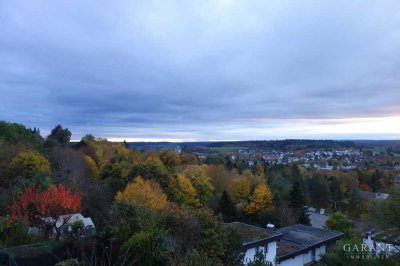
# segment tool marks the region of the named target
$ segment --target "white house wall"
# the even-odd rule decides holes
[[[266,260],[273,263],[271,264],[275,266],[275,262],[277,247],[277,242],[272,242],[268,243],[268,252],[264,255],[266,255]]]
[[[303,260],[303,255],[299,255],[294,258],[290,258],[279,263],[279,266],[302,266],[304,265]]]
[[[280,263],[279,262],[279,266],[302,266],[311,262],[312,262],[312,250],[311,250],[306,253],[302,254],[301,254],[292,259],[292,258],[285,260]],[[326,253],[326,246],[324,245],[318,248],[315,248],[315,260],[318,261],[320,260],[320,256]]]
[[[312,260],[312,252],[311,250],[309,251],[305,254],[303,256],[303,265],[311,262]]]
[[[275,266],[275,261],[277,248],[277,244],[275,240],[274,242],[272,242],[268,243],[268,249],[266,254],[265,251],[264,246],[259,246],[258,249],[259,251],[264,253],[266,260],[270,262]],[[254,255],[255,255],[257,251],[257,248],[251,248],[247,250],[245,254],[244,261],[246,263],[254,260]]]
[[[321,259],[321,255],[325,254],[326,252],[326,246],[324,245],[320,247],[315,249],[315,253],[316,257],[315,256],[316,261],[319,261]]]
[[[256,248],[251,248],[247,250],[245,254],[244,260],[245,264],[251,261],[253,261],[254,257],[254,256],[256,253]]]

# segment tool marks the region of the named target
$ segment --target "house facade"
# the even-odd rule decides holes
[[[335,245],[337,240],[342,238],[344,234],[336,231],[312,227],[312,226],[297,224],[275,230],[267,229],[237,222],[228,224],[235,228],[241,235],[243,239],[243,245],[245,249],[244,263],[246,264],[252,261],[257,251],[263,252],[267,261],[271,262],[271,265],[296,266],[310,265],[319,261],[321,257],[328,250]]]
[[[79,223],[79,229],[81,234],[88,235],[96,235],[96,230],[95,225],[90,217],[85,217],[80,213],[76,213],[72,214],[63,215],[59,216],[55,224],[56,227],[60,229],[63,234],[70,234],[73,230],[74,224]],[[28,233],[37,234],[42,231],[43,233],[46,229],[45,225],[39,228],[37,227],[28,227]],[[44,224],[51,225],[54,223],[54,219],[50,217],[43,218]],[[55,236],[57,233],[54,227],[51,226],[51,230],[46,233],[50,236]]]
[[[281,238],[281,233],[254,226],[248,224],[237,222],[233,222],[226,224],[237,230],[240,234],[243,240],[243,245],[246,251],[244,257],[243,262],[246,264],[250,262],[254,259],[254,255],[258,252],[263,252],[267,261],[271,262],[275,266],[275,260],[277,253],[277,243]]]
[[[76,214],[72,214],[60,216],[56,223],[57,228],[58,227],[62,226],[65,220],[67,220],[67,223],[65,224],[64,231],[69,232],[73,231],[72,230],[72,225],[77,222],[80,222],[86,234],[94,234],[96,233],[95,229],[95,225],[90,217],[85,217],[80,213],[74,213]]]

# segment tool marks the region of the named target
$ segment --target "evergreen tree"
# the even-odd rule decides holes
[[[349,201],[349,214],[353,216],[359,217],[361,213],[362,209],[362,199],[358,188],[357,187],[353,187],[350,192]]]
[[[300,182],[301,178],[301,174],[299,166],[297,164],[293,164],[291,168],[292,176],[293,183],[294,182]]]
[[[317,208],[325,208],[329,206],[330,192],[329,185],[327,181],[324,176],[318,175],[314,175],[312,178],[307,180],[308,189],[310,200],[313,206]]]
[[[234,164],[232,160],[230,159],[232,158],[227,157],[226,160],[226,165],[225,163],[226,168],[230,171],[234,168]]]
[[[273,200],[274,206],[279,207],[281,204],[281,196],[279,192],[280,191],[275,191],[273,195]]]
[[[369,184],[372,188],[374,192],[380,190],[380,187],[379,180],[384,177],[383,173],[377,169],[376,169],[370,178],[370,184]]]
[[[298,223],[306,225],[311,225],[310,219],[309,218],[309,214],[307,212],[307,207],[303,207],[299,210],[298,217]]]
[[[336,177],[333,176],[331,179],[330,186],[331,198],[334,204],[335,209],[339,206],[340,202],[344,200],[344,194],[341,189],[340,186],[340,185]]]
[[[303,206],[305,201],[301,191],[299,182],[295,182],[292,187],[292,190],[290,194],[290,200],[289,207],[294,208],[292,209],[297,209]]]
[[[301,191],[299,182],[295,182],[293,185],[292,190],[290,194],[290,198],[289,207],[291,208],[292,212],[296,217],[297,218],[297,222],[303,224],[310,225],[310,223],[309,216],[307,212],[307,208],[305,205],[305,200],[302,191]]]
[[[236,209],[235,205],[232,200],[228,193],[224,190],[220,200],[219,203],[219,210],[221,213],[223,217],[224,222],[229,222],[235,220],[236,214]]]

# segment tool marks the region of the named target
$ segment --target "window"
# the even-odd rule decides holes
[[[264,252],[267,253],[268,253],[268,243],[266,243],[264,248]]]
[[[312,249],[312,252],[311,257],[312,261],[315,261],[315,256],[316,258],[315,254],[316,255],[315,249]]]

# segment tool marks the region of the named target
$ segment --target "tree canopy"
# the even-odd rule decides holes
[[[167,201],[167,197],[159,185],[159,184],[152,180],[145,180],[139,176],[134,179],[134,181],[128,184],[122,192],[117,192],[116,199],[119,201],[123,201],[129,203],[134,203],[145,206],[152,209],[162,209],[166,207]]]

